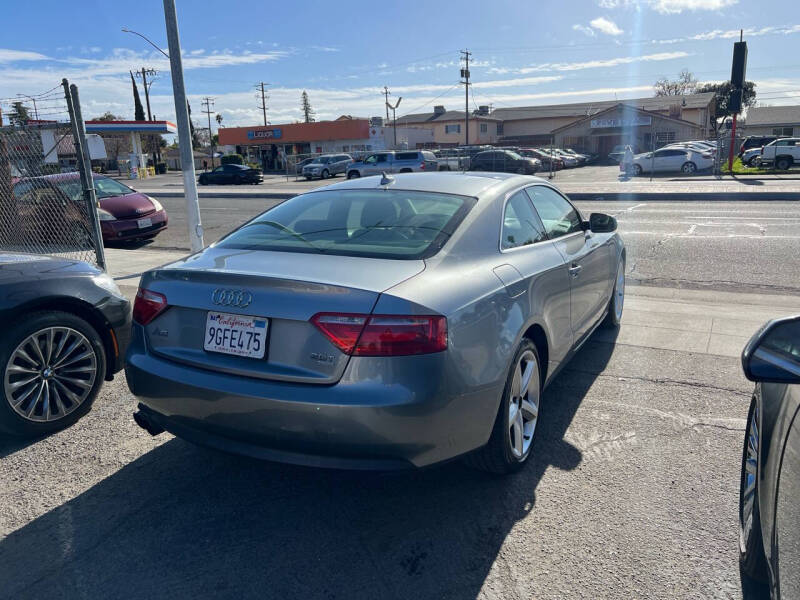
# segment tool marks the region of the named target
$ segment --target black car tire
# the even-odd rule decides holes
[[[509,411],[511,396],[510,392],[516,368],[523,354],[529,351],[533,353],[537,366],[537,372],[541,378],[541,364],[536,346],[530,339],[523,338],[511,364],[492,431],[489,441],[485,446],[467,455],[464,461],[471,467],[494,474],[502,475],[511,473],[521,469],[533,452],[537,439],[535,428],[534,434],[527,451],[520,459],[516,457],[510,452]],[[539,420],[541,417],[541,380],[539,386]]]
[[[617,305],[616,303],[619,299],[618,295],[619,275],[619,269],[622,269],[622,308],[624,308],[625,277],[626,257],[623,255],[618,266],[618,270],[615,279],[614,287],[612,291],[612,295],[608,304],[606,317],[603,322],[604,328],[613,329],[620,328],[622,313],[621,311],[618,317],[616,309]]]
[[[696,164],[690,161],[685,162],[681,168],[681,172],[685,174],[692,174],[696,172],[697,168]]]
[[[330,174],[328,170],[326,169],[324,169],[321,174],[321,179],[326,179],[330,177]]]
[[[790,168],[792,163],[791,159],[785,157],[781,157],[775,161],[775,165],[776,169],[784,171]]]
[[[44,435],[63,429],[75,423],[89,411],[105,378],[106,372],[106,356],[103,343],[97,331],[83,319],[73,314],[60,311],[46,311],[26,315],[8,330],[0,339],[0,406],[0,430],[16,436],[33,437]],[[25,419],[16,413],[10,404],[5,392],[5,380],[7,364],[18,345],[28,336],[47,327],[68,327],[81,333],[89,342],[95,355],[96,369],[94,381],[90,392],[80,405],[62,418],[46,422],[36,422]]]
[[[760,519],[760,514],[758,498],[758,478],[756,474],[753,513],[753,523],[749,536],[745,536],[743,518],[745,485],[746,479],[746,466],[748,451],[748,441],[751,423],[756,417],[757,400],[753,395],[748,414],[742,457],[740,480],[739,507],[739,555],[741,571],[748,576],[759,581],[766,581],[768,570],[763,549],[763,540]]]
[[[198,181],[200,185],[207,185],[208,183],[206,178],[202,176],[201,176]]]
[[[755,155],[749,159],[747,163],[748,167],[754,168],[758,167],[760,162],[760,155]]]
[[[347,179],[351,179],[358,178],[360,177],[360,173],[358,171],[352,170],[354,171],[349,171],[347,175]]]

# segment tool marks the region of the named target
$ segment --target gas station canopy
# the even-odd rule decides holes
[[[167,121],[86,121],[85,124],[87,133],[110,133],[121,132],[160,134],[173,134],[177,133],[177,129],[174,123]]]

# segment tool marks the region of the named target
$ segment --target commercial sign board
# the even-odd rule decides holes
[[[637,116],[618,118],[606,118],[592,119],[590,123],[590,128],[626,128],[638,126],[646,126],[652,124],[652,116],[647,116],[637,115]]]
[[[247,139],[280,139],[282,136],[282,130],[279,128],[273,128],[275,129],[259,130],[247,130]]]

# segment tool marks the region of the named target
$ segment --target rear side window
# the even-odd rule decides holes
[[[249,250],[264,250],[396,259],[422,259],[435,255],[457,228],[475,203],[475,198],[445,194],[397,190],[330,190],[310,193],[293,198],[271,209],[247,223],[218,242],[218,247]]]
[[[531,244],[548,239],[543,224],[534,210],[530,200],[523,190],[513,195],[506,204],[501,235],[501,249],[508,249]]]
[[[573,233],[582,230],[581,223],[581,218],[577,211],[566,199],[553,189],[545,186],[533,186],[526,190],[541,220],[548,235],[551,239]]]
[[[417,152],[403,152],[396,154],[395,159],[399,161],[402,160],[416,160],[420,157]]]

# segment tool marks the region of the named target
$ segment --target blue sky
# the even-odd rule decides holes
[[[394,99],[403,98],[397,114],[430,111],[434,103],[463,110],[464,90],[459,84],[459,49],[468,48],[473,54],[473,105],[516,106],[651,96],[653,81],[688,68],[703,82],[729,79],[732,45],[742,27],[749,45],[748,78],[756,82],[760,101],[766,104],[800,104],[800,3],[762,3],[731,0],[612,0],[408,2],[214,2],[177,0],[186,84],[197,124],[201,117],[200,97],[212,96],[225,126],[256,124],[262,119],[254,84],[269,82],[268,118],[273,124],[300,120],[300,94],[305,88],[320,120],[347,114],[370,116],[384,114],[382,88],[387,84]],[[0,105],[6,112],[15,94],[38,94],[54,88],[64,76],[79,86],[86,119],[108,111],[127,118],[134,117],[129,70],[149,66],[160,71],[151,88],[151,103],[157,118],[175,118],[168,61],[139,37],[121,31],[122,26],[139,31],[166,49],[162,2],[141,0],[134,9],[124,3],[87,1],[73,2],[41,0],[32,4],[16,2],[14,11],[4,11],[4,34],[0,40]],[[42,117],[56,117],[63,105],[53,94],[39,102]]]

